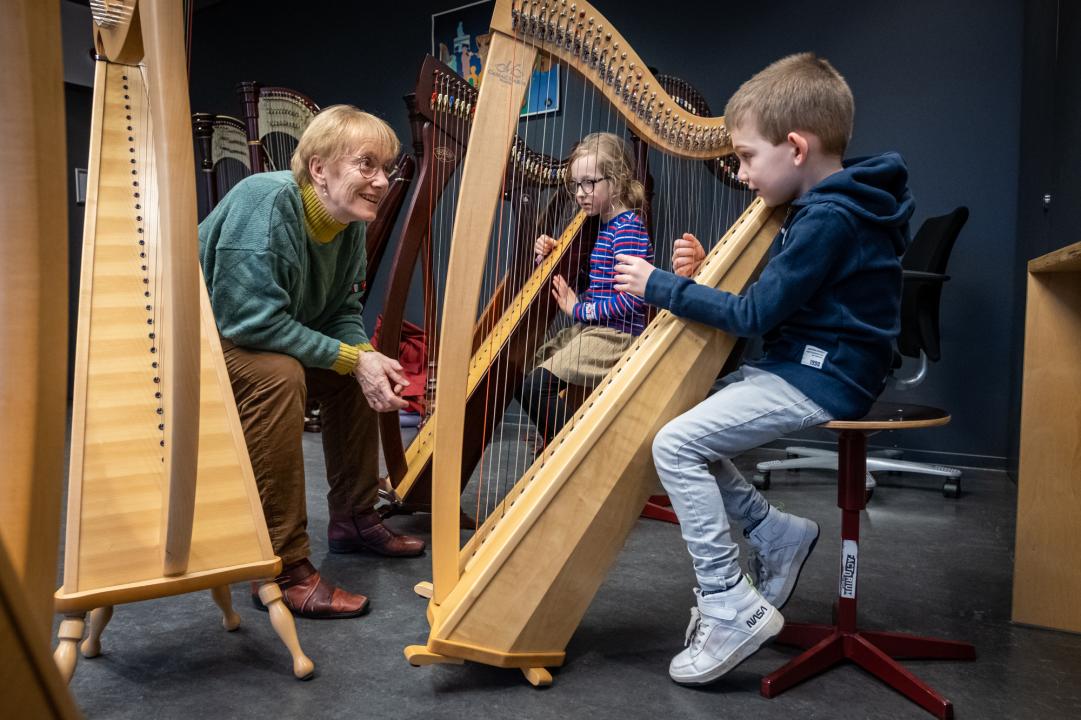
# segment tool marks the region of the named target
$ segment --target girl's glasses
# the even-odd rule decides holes
[[[596,183],[609,179],[606,177],[599,177],[597,178],[585,178],[580,181],[568,180],[566,184],[567,192],[573,196],[577,194],[579,188],[587,195],[592,195],[594,191]]]

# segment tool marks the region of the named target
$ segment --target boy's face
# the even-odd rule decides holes
[[[738,177],[760,196],[767,206],[774,207],[789,202],[799,196],[802,177],[797,148],[787,140],[775,145],[760,135],[755,122],[748,120],[742,126],[729,128],[735,153],[740,162]]]

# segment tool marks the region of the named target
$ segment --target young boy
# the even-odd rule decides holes
[[[740,165],[739,177],[770,206],[792,204],[760,279],[739,296],[697,284],[690,279],[705,253],[695,237],[687,233],[675,244],[674,274],[655,269],[643,259],[619,256],[615,289],[643,296],[648,303],[739,336],[764,335],[764,356],[718,381],[714,394],[663,427],[653,443],[654,463],[679,519],[699,584],[685,648],[670,663],[670,676],[678,683],[703,684],[720,678],[782,630],[784,622],[779,610],[787,601],[820,532],[815,522],[777,510],[741,476],[729,458],[782,436],[833,419],[860,418],[883,389],[892,359],[892,343],[899,329],[901,270],[899,257],[908,242],[908,221],[913,209],[904,162],[895,152],[853,161],[841,161],[852,131],[853,97],[845,79],[825,60],[806,52],[780,59],[744,83],[730,100],[724,113]],[[757,554],[750,563],[755,585],[743,578],[727,515],[737,520]]]

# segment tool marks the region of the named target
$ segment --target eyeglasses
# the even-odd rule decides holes
[[[599,177],[597,178],[587,178],[580,181],[568,180],[566,184],[566,188],[568,193],[573,196],[577,194],[579,188],[587,195],[592,195],[594,191],[596,183],[609,179],[606,177]]]
[[[358,171],[361,176],[366,179],[374,178],[381,168],[388,180],[392,180],[397,172],[397,165],[391,161],[382,166],[378,165],[371,157],[365,155],[354,159]]]

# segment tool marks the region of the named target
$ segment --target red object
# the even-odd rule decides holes
[[[651,519],[667,522],[674,524],[679,524],[678,519],[671,507],[671,503],[667,495],[652,495],[647,501],[641,513],[641,517]]]
[[[403,319],[397,358],[410,384],[402,390],[401,396],[409,405],[408,410],[424,416],[426,407],[427,347],[425,331],[420,327]],[[380,338],[382,326],[382,315],[377,318],[375,329],[371,339],[372,346],[380,350]],[[383,353],[393,357],[395,354]]]
[[[841,430],[839,439],[838,504],[842,512],[842,544],[841,575],[835,607],[836,623],[832,625],[787,623],[775,642],[807,649],[781,668],[761,680],[761,695],[771,698],[799,683],[823,672],[845,659],[853,662],[942,720],[953,717],[953,704],[899,664],[894,658],[973,660],[976,656],[974,645],[966,643],[888,632],[862,631],[857,628],[857,598],[859,515],[865,505],[866,437],[863,430]]]

